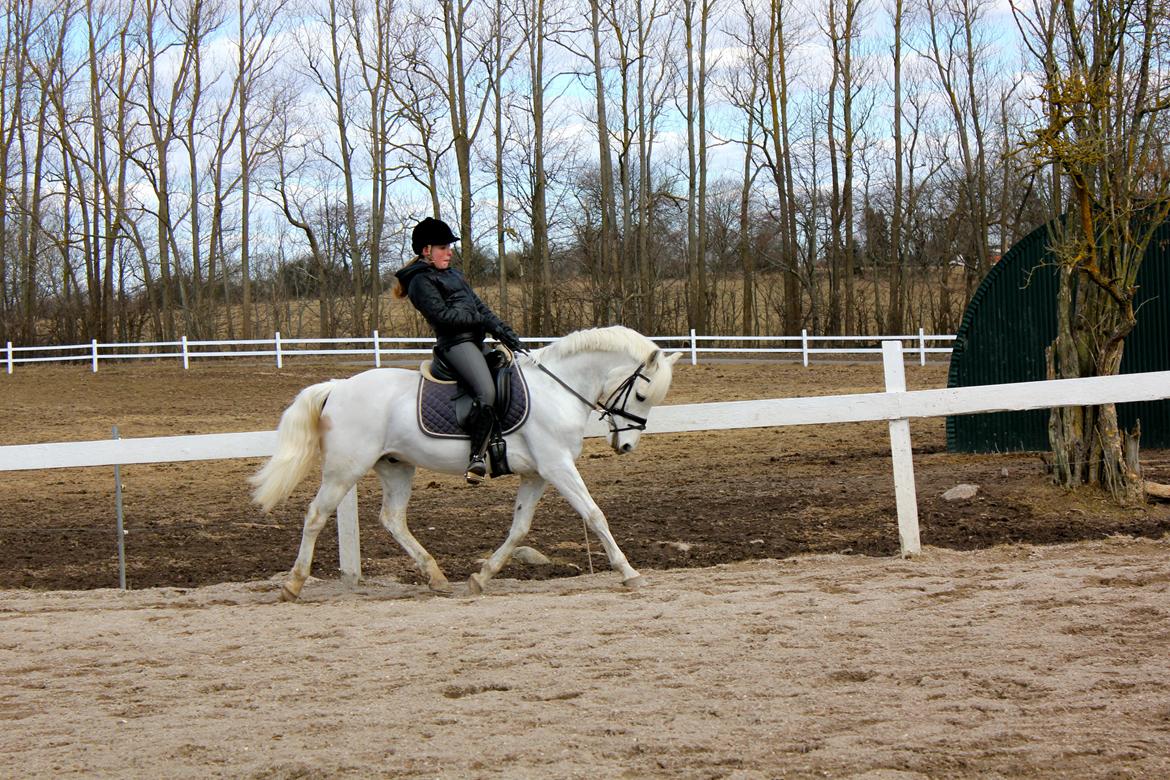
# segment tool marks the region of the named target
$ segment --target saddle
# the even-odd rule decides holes
[[[470,439],[464,428],[475,398],[458,380],[453,371],[436,355],[432,360],[424,361],[420,366],[420,377],[416,408],[419,427],[425,435],[437,438]],[[520,428],[527,419],[529,411],[529,395],[526,381],[520,368],[515,363],[510,352],[498,349],[485,354],[496,388],[496,400],[495,409],[499,426],[499,436],[488,445],[493,477],[511,473],[506,460],[506,446],[502,437]]]

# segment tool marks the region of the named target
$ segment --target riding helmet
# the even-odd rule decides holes
[[[447,245],[460,240],[452,231],[448,224],[443,221],[430,217],[426,217],[413,228],[412,235],[412,249],[416,255],[421,255],[424,247],[434,245]]]

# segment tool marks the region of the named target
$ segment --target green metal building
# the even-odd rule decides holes
[[[995,265],[974,294],[962,320],[951,357],[948,388],[1042,380],[1046,378],[1045,350],[1055,338],[1058,274],[1049,249],[1049,226],[1041,226],[1019,242]],[[1122,374],[1170,370],[1170,223],[1161,226],[1151,243],[1137,277],[1137,326],[1127,339],[1121,367]],[[1048,410],[953,416],[947,418],[947,442],[949,451],[974,452],[1048,450]],[[1119,420],[1127,430],[1140,418],[1142,447],[1170,448],[1170,400],[1118,405]]]

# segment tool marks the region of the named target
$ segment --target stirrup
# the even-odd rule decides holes
[[[487,467],[483,455],[472,459],[468,466],[465,477],[468,484],[475,485],[481,484],[486,479],[487,471]]]

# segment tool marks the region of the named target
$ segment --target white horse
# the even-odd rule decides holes
[[[449,593],[452,588],[431,554],[411,534],[405,518],[415,466],[450,474],[464,474],[470,449],[467,440],[432,438],[421,432],[415,410],[419,372],[402,369],[373,369],[347,379],[319,383],[303,389],[279,420],[277,453],[251,478],[254,499],[266,512],[288,497],[321,455],[322,482],[306,514],[299,554],[281,593],[284,600],[297,600],[310,571],[316,538],[346,493],[372,468],[380,478],[384,490],[380,521],[412,558],[434,592]],[[636,448],[650,408],[665,399],[679,352],[666,356],[651,340],[628,328],[617,326],[575,332],[520,360],[531,395],[528,420],[506,438],[508,465],[520,478],[511,528],[504,542],[469,579],[470,592],[478,594],[502,568],[529,531],[536,506],[549,482],[563,495],[601,541],[613,569],[620,573],[626,587],[640,587],[644,581],[615,543],[605,518],[575,467],[590,412],[599,409],[610,424],[609,444],[621,455]]]

